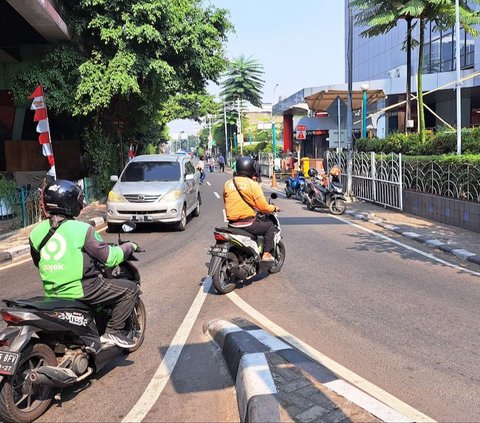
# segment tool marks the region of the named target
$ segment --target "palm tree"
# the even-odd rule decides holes
[[[428,22],[432,23],[432,29],[436,31],[454,28],[455,24],[455,0],[411,0],[404,6],[404,12],[415,16],[419,21],[419,44],[418,59],[417,82],[418,91],[417,95],[418,107],[418,129],[421,143],[425,142],[425,124],[423,94],[423,55],[425,27]],[[474,36],[478,35],[478,31],[472,27],[472,26],[480,23],[480,16],[478,12],[472,10],[466,1],[459,2],[460,16],[460,24],[466,32]],[[480,4],[480,0],[470,0],[473,2]]]
[[[415,17],[403,11],[409,0],[350,0],[350,6],[358,11],[355,15],[355,20],[357,24],[367,28],[361,32],[361,36],[370,38],[387,33],[395,27],[398,21],[404,19],[407,24],[407,31],[405,43],[404,43],[407,56],[406,106],[406,114],[405,119],[406,123],[410,120],[411,114],[411,67],[412,35],[413,26],[412,22]],[[407,125],[405,127],[407,131]]]

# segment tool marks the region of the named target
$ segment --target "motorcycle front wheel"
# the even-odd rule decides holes
[[[33,370],[43,366],[57,366],[57,361],[54,353],[46,344],[36,344],[25,349],[22,353],[17,369],[13,375],[7,376],[0,393],[0,420],[7,422],[13,422],[28,423],[37,419],[46,411],[52,400],[54,393],[53,387],[45,385],[34,385],[26,383],[26,376]]]
[[[268,270],[269,273],[272,274],[278,273],[281,269],[284,263],[286,254],[285,245],[284,247],[283,241],[280,241],[277,245],[274,254],[275,260],[274,265],[270,268]]]
[[[125,349],[129,354],[139,349],[143,343],[145,337],[146,321],[146,309],[144,304],[141,298],[137,298],[134,309],[131,315],[127,320],[125,328],[128,336],[134,340],[135,344],[133,347]]]
[[[329,204],[329,212],[335,215],[341,215],[345,212],[346,208],[346,202],[342,199],[336,199],[334,198]]]
[[[216,291],[221,294],[226,294],[234,290],[236,286],[237,281],[237,277],[232,274],[231,269],[233,267],[238,266],[238,260],[234,253],[229,252],[226,258],[225,257],[217,268],[212,277],[213,284]]]

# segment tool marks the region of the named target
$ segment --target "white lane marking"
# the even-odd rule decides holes
[[[150,410],[155,404],[167,383],[173,371],[184,346],[210,289],[212,284],[211,278],[207,276],[182,323],[176,333],[163,359],[158,368],[144,392],[135,405],[121,422],[141,422]]]
[[[382,234],[366,228],[337,216],[332,215],[330,216],[341,221],[357,228],[370,234],[397,245],[428,258],[439,263],[443,264],[447,266],[473,275],[480,276],[480,273],[465,268],[446,261],[439,258],[431,254],[415,248]]]
[[[211,186],[211,183],[207,181],[206,182],[208,186]]]
[[[224,209],[222,209],[223,213],[224,221],[226,224],[228,221],[226,214],[226,210]]]
[[[336,362],[304,342],[295,337],[284,329],[273,322],[255,309],[238,296],[234,291],[226,295],[233,303],[257,321],[268,330],[305,354],[326,367],[343,379],[362,390],[391,408],[416,422],[433,422],[434,420],[380,388]]]
[[[342,380],[335,380],[330,382],[324,383],[324,386],[348,399],[385,422],[412,422],[412,420],[390,408],[386,408],[384,404],[351,385]]]
[[[220,199],[220,195],[216,192],[214,192],[215,197],[219,199]]]

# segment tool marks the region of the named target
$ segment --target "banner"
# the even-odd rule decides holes
[[[39,142],[42,147],[42,154],[47,157],[51,169],[46,173],[56,179],[55,163],[51,141],[50,131],[46,106],[44,96],[43,88],[40,84],[34,91],[29,98],[33,100],[31,106],[31,110],[35,110],[34,118],[34,122],[38,122],[36,130],[39,135]]]

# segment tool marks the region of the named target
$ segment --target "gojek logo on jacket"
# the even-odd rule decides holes
[[[56,232],[41,251],[41,258],[46,261],[52,261],[50,260],[59,261],[63,257],[67,249],[67,243],[64,237],[60,233]],[[63,270],[63,265],[58,263],[54,264],[42,264],[42,269],[45,271],[59,270]]]

